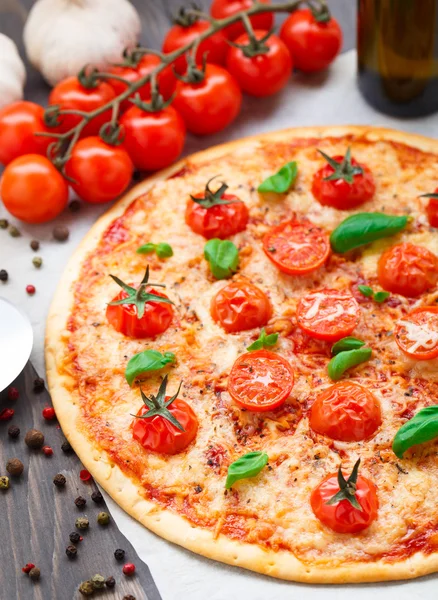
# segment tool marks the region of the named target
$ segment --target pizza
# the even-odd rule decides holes
[[[49,387],[61,427],[87,469],[121,507],[158,535],[204,556],[279,578],[306,582],[335,583],[411,578],[438,570],[438,406],[438,243],[437,220],[438,142],[421,137],[372,127],[298,128],[233,142],[194,155],[141,183],[97,222],[71,260],[56,294],[48,317],[46,355]]]

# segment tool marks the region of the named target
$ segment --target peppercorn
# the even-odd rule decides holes
[[[79,201],[77,200],[72,200],[69,204],[68,206],[69,210],[73,213],[75,213],[79,211],[81,206]]]
[[[70,532],[69,538],[72,543],[75,544],[81,541],[81,537],[79,533],[77,532],[72,532],[71,534]]]
[[[63,487],[66,483],[66,479],[64,475],[59,473],[53,478],[53,483],[54,483],[56,487]]]
[[[110,521],[110,516],[108,513],[104,512],[100,512],[97,517],[97,521],[99,525],[108,525]]]
[[[92,577],[91,581],[95,589],[101,589],[104,587],[105,583],[105,578],[99,574],[97,574]]]
[[[56,414],[55,411],[53,407],[47,407],[42,410],[42,415],[44,419],[48,420],[52,420],[56,418]]]
[[[68,558],[72,559],[76,558],[77,554],[77,548],[73,545],[69,545],[66,549],[66,554]]]
[[[130,576],[134,574],[136,569],[135,565],[132,563],[127,563],[123,566],[122,570],[125,575]]]
[[[39,269],[42,266],[43,262],[42,258],[38,256],[32,259],[32,262],[35,267]]]
[[[116,549],[114,553],[114,557],[119,561],[123,560],[125,556],[125,551],[122,549]]]
[[[73,452],[73,449],[68,441],[64,441],[61,446],[61,449],[64,453],[69,454]]]
[[[88,518],[84,517],[80,517],[76,519],[75,524],[76,528],[80,530],[83,530],[88,529],[89,526],[89,522]]]
[[[114,588],[116,584],[115,578],[112,575],[105,580],[105,585],[109,588]]]
[[[7,219],[0,219],[0,227],[1,229],[5,229],[7,228],[9,224]]]
[[[0,421],[7,421],[12,419],[15,413],[14,409],[10,408],[5,408],[0,411]]]
[[[32,563],[28,563],[22,568],[22,572],[26,574],[30,574],[28,573],[36,566]]]
[[[20,435],[20,431],[19,427],[12,425],[8,428],[8,434],[12,439],[16,439]]]
[[[5,269],[1,269],[0,272],[0,281],[4,282],[8,281],[8,273]]]
[[[30,243],[30,248],[35,251],[38,251],[40,247],[40,242],[36,240],[32,240]]]
[[[29,577],[34,581],[38,581],[40,578],[40,569],[36,567],[35,567],[31,569],[29,573]]]
[[[9,482],[9,478],[6,476],[1,476],[0,479],[0,488],[1,490],[5,490],[9,489],[10,485]]]
[[[91,581],[85,581],[81,583],[79,587],[79,591],[82,595],[86,596],[90,596],[94,593],[95,589]]]
[[[19,392],[17,388],[13,387],[9,387],[8,392],[8,398],[9,400],[14,401],[18,400],[19,396]]]
[[[34,285],[30,284],[26,286],[26,291],[28,295],[34,295],[36,291],[36,289]]]
[[[74,500],[75,505],[79,508],[81,508],[85,507],[86,503],[86,499],[84,497],[80,496]]]
[[[25,442],[28,447],[32,449],[41,449],[44,444],[44,434],[36,429],[30,429],[26,434],[25,438]]]
[[[39,393],[43,391],[45,388],[45,382],[43,378],[39,377],[36,377],[33,384],[33,390],[35,393]]]
[[[86,482],[90,481],[92,477],[88,470],[84,469],[82,471],[81,469],[79,476],[81,480],[81,481]]]
[[[127,595],[126,595],[121,599],[124,600],[136,600],[136,599],[133,595],[129,594]]]
[[[94,491],[91,496],[92,501],[96,503],[97,504],[99,504],[103,502],[103,497],[100,491]]]
[[[53,454],[53,450],[50,446],[44,445],[46,446],[43,446],[42,450],[46,457],[47,456],[52,456]]]
[[[53,236],[55,240],[60,241],[66,241],[69,237],[69,231],[67,227],[63,226],[56,226],[53,230]]]
[[[24,467],[23,463],[17,458],[9,459],[6,465],[6,470],[13,476],[19,476],[23,473]]]
[[[11,225],[8,230],[11,237],[19,237],[21,236],[21,232],[19,231],[17,227]]]

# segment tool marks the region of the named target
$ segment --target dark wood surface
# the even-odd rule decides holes
[[[90,498],[94,485],[84,484],[79,481],[80,462],[75,455],[67,456],[60,449],[63,437],[55,422],[49,424],[41,418],[41,409],[51,401],[47,393],[36,395],[31,391],[35,374],[29,364],[17,383],[21,397],[15,404],[16,415],[12,422],[0,422],[0,475],[4,475],[6,460],[18,456],[25,465],[25,472],[19,480],[12,479],[11,488],[0,495],[0,529],[2,540],[0,547],[0,599],[35,600],[66,600],[84,598],[75,591],[80,582],[98,573],[106,577],[112,575],[118,580],[115,589],[102,592],[98,597],[121,600],[125,594],[131,594],[138,600],[161,600],[147,566],[137,558],[132,547],[118,530],[113,521],[107,529],[97,525],[96,516],[101,508],[93,503]],[[132,0],[141,15],[143,25],[141,41],[144,45],[159,48],[172,16],[182,0]],[[23,57],[22,30],[32,0],[0,0],[0,31],[14,39]],[[330,8],[342,27],[344,34],[344,51],[355,46],[355,15],[356,3],[352,0],[329,0]],[[85,513],[90,519],[90,529],[84,536],[84,541],[78,545],[78,558],[70,562],[65,553],[69,533],[74,530],[74,519]],[[49,88],[38,73],[27,64],[28,77],[25,90],[26,99],[46,105]],[[24,434],[33,427],[42,429],[55,454],[49,459],[39,452],[30,452],[24,444]],[[121,573],[121,565],[114,560],[113,553],[116,547],[125,548],[127,561],[136,563],[137,575],[130,580]],[[34,562],[41,570],[41,581],[35,585],[20,571],[26,562]],[[66,489],[58,490],[52,482],[53,475],[61,471],[67,478]],[[15,422],[23,430],[17,442],[8,438],[7,427]],[[87,497],[87,505],[82,512],[77,509],[73,501],[78,494]],[[4,394],[0,394],[0,410],[10,404]],[[208,8],[211,0],[198,0],[198,5]]]

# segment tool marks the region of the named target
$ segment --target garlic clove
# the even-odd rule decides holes
[[[11,39],[0,33],[0,108],[15,101],[23,98],[23,89],[26,78],[26,72],[25,67],[18,52],[16,45]]]

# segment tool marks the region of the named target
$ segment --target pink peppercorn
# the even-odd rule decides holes
[[[19,393],[18,389],[14,387],[10,387],[8,390],[8,399],[12,401],[16,401],[19,397]]]
[[[134,564],[132,563],[126,563],[123,567],[123,569],[122,570],[124,574],[128,576],[132,576],[135,572],[136,568]]]
[[[35,286],[31,285],[27,285],[26,287],[26,291],[28,295],[34,295],[36,291],[36,290]]]
[[[80,471],[80,475],[79,476],[81,480],[81,481],[86,482],[90,481],[92,477],[88,470],[83,469],[83,470]]]

